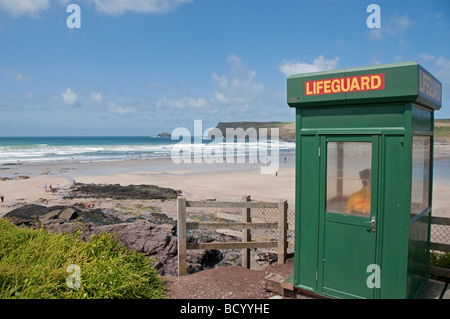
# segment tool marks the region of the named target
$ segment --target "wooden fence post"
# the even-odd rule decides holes
[[[284,264],[286,260],[287,254],[287,209],[288,205],[286,200],[278,202],[278,264]]]
[[[242,266],[248,268],[246,269],[250,269],[251,258],[250,257],[250,249],[248,248],[246,249],[242,249]],[[242,222],[251,222],[251,209],[249,208],[242,208],[241,210],[242,218]],[[242,232],[242,242],[250,242],[251,240],[251,230],[249,229],[243,229]],[[244,202],[249,202],[251,201],[250,196],[246,197],[242,197]]]
[[[177,221],[178,243],[178,276],[186,275],[186,268],[187,264],[186,259],[187,259],[186,248],[186,239],[187,241],[186,234],[186,198],[180,197],[177,200]]]

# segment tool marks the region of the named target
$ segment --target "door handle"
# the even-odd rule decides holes
[[[375,232],[376,230],[376,219],[377,218],[373,217],[370,219],[372,220],[364,223],[370,223],[371,225],[371,227],[367,229],[370,232]]]

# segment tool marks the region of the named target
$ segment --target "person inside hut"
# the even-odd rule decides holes
[[[361,181],[363,185],[361,189],[357,192],[353,193],[349,198],[347,205],[347,214],[359,214],[370,215],[371,195],[371,189],[370,185],[371,177],[371,169],[365,169],[361,171],[360,170],[359,174]]]

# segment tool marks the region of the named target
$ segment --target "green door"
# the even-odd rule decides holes
[[[375,263],[377,220],[378,135],[348,136],[325,135],[320,137],[320,201],[318,270],[317,279],[319,293],[340,298],[374,298],[374,283],[368,278],[377,271]]]

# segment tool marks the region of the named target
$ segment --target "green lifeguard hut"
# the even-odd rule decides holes
[[[442,84],[416,62],[407,62],[295,75],[287,79],[287,105],[296,108],[296,208],[294,287],[325,296],[340,298],[415,298],[428,280],[433,157],[434,112],[441,108]]]

